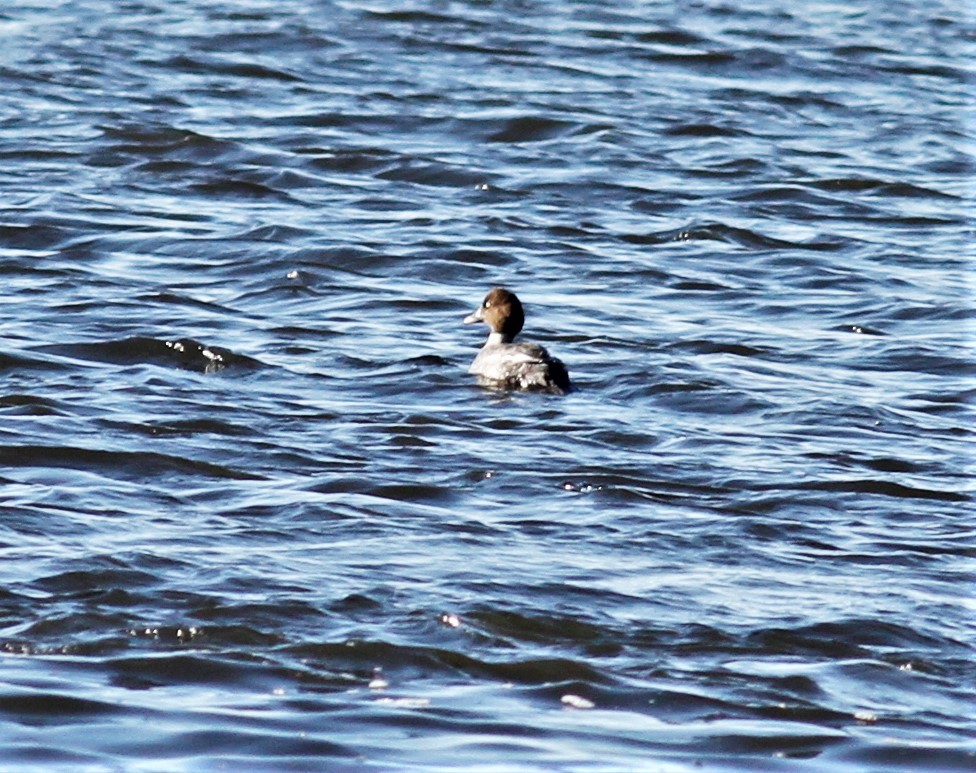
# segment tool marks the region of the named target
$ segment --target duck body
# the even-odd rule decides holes
[[[488,339],[470,366],[469,372],[477,376],[480,384],[494,388],[523,391],[544,391],[556,394],[565,394],[571,390],[569,375],[563,363],[539,344],[514,342],[524,323],[524,312],[518,298],[507,289],[496,287],[487,294],[481,306],[463,320],[466,324],[483,322],[491,328]]]

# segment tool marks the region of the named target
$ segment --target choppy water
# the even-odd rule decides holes
[[[420,2],[11,0],[0,9],[0,298],[0,751],[3,769],[244,770],[972,770],[976,765],[973,478],[972,112],[976,26],[960,1]],[[485,392],[465,371],[485,333],[459,322],[498,283],[518,291],[528,309],[527,333],[566,362],[579,389],[566,397]]]

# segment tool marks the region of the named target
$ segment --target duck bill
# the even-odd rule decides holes
[[[479,322],[483,321],[482,310],[479,308],[464,318],[463,321],[464,324],[470,324]]]

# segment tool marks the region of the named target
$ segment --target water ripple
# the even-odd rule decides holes
[[[655,769],[968,770],[973,766],[971,580],[976,551],[972,518],[972,159],[967,154],[973,26],[948,0],[809,9],[783,3],[419,3],[256,1],[240,4],[92,1],[58,8],[17,0],[0,17],[0,178],[6,199],[0,253],[4,289],[0,405],[0,733],[7,765],[29,767],[447,770]],[[516,289],[527,308],[525,334],[565,360],[579,389],[564,397],[483,391],[465,371],[486,333],[460,321],[497,284]]]

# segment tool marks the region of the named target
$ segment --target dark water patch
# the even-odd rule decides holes
[[[715,178],[724,178],[728,179],[745,178],[752,179],[774,171],[768,168],[768,163],[761,158],[749,157],[741,157],[709,163],[707,169],[695,168],[692,173]]]
[[[0,159],[12,161],[29,161],[35,164],[39,162],[51,160],[59,165],[64,163],[68,160],[75,160],[81,155],[79,152],[68,149],[26,148],[0,148]]]
[[[450,673],[526,685],[540,685],[555,681],[573,680],[596,684],[604,683],[607,679],[596,670],[579,661],[559,658],[553,659],[547,658],[493,662],[478,660],[458,651],[429,647],[405,647],[379,641],[353,641],[343,644],[324,644],[292,648],[292,655],[301,653],[303,657],[321,659],[331,667],[362,674],[364,678],[369,678],[378,666],[385,673],[401,680],[409,678],[432,677],[438,673]]]
[[[328,760],[329,769],[337,772],[352,771],[361,764],[362,754],[350,748],[322,739],[307,737],[307,730],[297,734],[289,732],[270,733],[247,730],[202,729],[167,736],[159,740],[146,743],[124,742],[112,746],[120,754],[139,754],[138,750],[144,748],[151,754],[166,758],[173,748],[179,748],[188,759],[222,759],[235,766],[260,770],[300,770],[314,760],[316,766]],[[357,760],[348,767],[342,766],[345,759]]]
[[[901,743],[895,743],[882,747],[858,748],[845,748],[839,753],[835,751],[830,757],[840,764],[846,764],[891,770],[902,770],[909,771],[919,768],[944,771],[970,771],[976,759],[976,752],[967,749],[963,743],[957,748],[947,748],[939,743],[928,743],[921,741],[909,741]]]
[[[707,281],[682,280],[672,283],[672,288],[676,290],[690,292],[728,292],[733,291],[733,288],[723,285]]]
[[[266,644],[276,644],[285,641],[280,633],[263,633],[257,630],[259,626],[271,632],[283,631],[299,620],[309,621],[317,618],[323,621],[329,617],[322,610],[308,602],[290,598],[286,594],[283,599],[273,603],[253,602],[230,606],[215,599],[208,599],[191,609],[192,619],[205,622],[206,643],[212,647],[231,645],[243,635],[250,638],[262,638]],[[252,620],[252,625],[243,630],[237,622],[243,619]]]
[[[377,486],[369,486],[364,492],[385,499],[408,502],[425,502],[449,501],[455,498],[451,490],[438,486],[410,484],[388,484]],[[390,439],[394,446],[405,447],[435,447],[435,443],[421,443],[417,438],[409,439],[394,437]]]
[[[305,115],[290,117],[281,121],[290,129],[297,126],[307,129],[330,131],[343,134],[348,133],[361,137],[365,146],[369,147],[369,138],[381,135],[402,129],[405,124],[411,124],[416,127],[435,131],[448,122],[443,118],[434,118],[408,113],[402,113],[394,117],[385,113],[365,113],[354,111],[352,112],[315,112]]]
[[[502,143],[527,143],[544,141],[560,137],[573,132],[578,128],[575,123],[540,117],[530,117],[526,116],[509,120],[500,128],[488,136],[488,141]]]
[[[257,659],[244,657],[236,659],[221,657],[212,653],[189,653],[171,652],[161,656],[140,656],[116,657],[110,664],[113,680],[129,689],[150,689],[173,685],[188,684],[209,685],[226,689],[239,688],[249,685],[257,687],[269,685],[275,677],[265,671]]]
[[[837,178],[812,181],[808,183],[811,186],[833,191],[849,191],[860,192],[877,190],[887,185],[886,181],[868,178],[855,178]]]
[[[485,180],[484,176],[481,172],[470,171],[435,162],[425,162],[421,160],[413,160],[401,165],[381,172],[377,174],[380,179],[409,182],[424,185],[462,187],[472,188]]]
[[[363,613],[372,614],[381,610],[383,606],[382,602],[365,594],[355,593],[347,596],[333,603],[330,607],[331,610],[338,613],[352,614]]]
[[[902,473],[909,474],[923,474],[929,470],[928,466],[918,462],[890,457],[865,458],[847,454],[838,454],[834,453],[828,454],[814,453],[809,455],[811,459],[824,459],[848,467],[854,466],[863,467],[880,472]]]
[[[545,684],[553,682],[578,682],[588,684],[600,684],[609,682],[607,675],[583,662],[560,658],[545,658],[519,662],[487,663],[481,665],[480,669],[495,679],[523,684]]]
[[[976,319],[976,310],[966,305],[943,298],[939,303],[927,304],[899,303],[886,312],[894,320],[923,321],[930,320],[949,322],[967,322],[972,319]],[[954,332],[962,332],[959,326],[955,326],[950,329]]]
[[[63,468],[89,471],[124,480],[139,480],[150,479],[160,476],[187,475],[238,480],[259,480],[260,476],[204,461],[180,458],[154,452],[120,452],[64,446],[17,446],[5,445],[0,447],[0,461],[12,467],[25,468]]]
[[[383,21],[422,26],[427,25],[439,26],[444,25],[455,26],[462,25],[466,27],[479,27],[483,24],[469,17],[458,17],[454,15],[436,13],[429,11],[412,9],[408,10],[394,10],[364,9],[361,14],[365,17],[378,19]]]
[[[678,413],[690,412],[704,415],[715,414],[741,415],[762,413],[771,407],[770,403],[749,394],[745,391],[733,388],[729,384],[720,382],[693,381],[686,384],[676,384],[669,382],[660,384],[638,379],[636,386],[617,385],[613,391],[617,399],[642,401],[649,400],[656,406]]]
[[[914,184],[869,178],[851,177],[853,178],[838,178],[809,181],[804,184],[829,191],[862,192],[874,194],[900,197],[921,198],[955,199],[953,195]]]
[[[233,352],[223,347],[205,345],[191,339],[164,340],[141,337],[87,344],[83,343],[38,347],[38,350],[84,360],[124,365],[146,363],[208,373],[220,371],[226,368],[256,369],[263,366],[256,359]]]
[[[719,68],[735,63],[736,59],[734,53],[723,51],[711,51],[707,52],[690,52],[686,53],[666,52],[654,52],[644,53],[641,57],[657,63],[679,65],[683,67],[708,69]]]
[[[254,62],[235,62],[213,56],[194,56],[181,54],[160,62],[144,62],[146,64],[170,71],[181,72],[196,76],[204,76],[208,73],[239,77],[245,82],[252,80],[271,80],[289,82],[302,81],[301,76],[279,68],[272,67]]]
[[[680,137],[730,137],[745,134],[742,130],[705,123],[699,124],[686,124],[672,127],[665,129],[663,133],[665,136]]]
[[[806,651],[833,658],[844,658],[857,659],[867,657],[873,653],[875,648],[902,650],[941,644],[909,627],[877,620],[849,619],[843,621],[824,623],[792,629],[778,628],[755,632],[749,636],[749,640],[755,640],[771,652],[784,652],[791,651],[795,654]]]
[[[791,731],[784,728],[781,734],[777,733],[757,737],[746,733],[740,734],[716,735],[709,738],[704,745],[713,753],[742,755],[750,756],[755,755],[768,756],[793,760],[811,760],[819,757],[832,746],[844,745],[847,740],[844,734],[809,733],[798,730]]]
[[[156,583],[156,577],[147,571],[130,568],[126,563],[110,558],[103,558],[100,562],[105,568],[97,570],[93,567],[83,570],[71,570],[54,575],[37,579],[31,585],[52,594],[65,595],[73,595],[92,600],[98,595],[109,592],[112,587],[128,588],[151,587]]]
[[[946,65],[909,65],[881,64],[878,70],[899,74],[937,78],[944,78],[963,83],[970,81],[972,73],[967,69],[954,67]]]
[[[196,162],[212,162],[220,159],[229,162],[242,160],[242,150],[237,143],[213,137],[188,129],[162,124],[124,123],[120,125],[104,125],[99,127],[109,148],[112,153],[136,157],[159,156],[171,161]]]
[[[42,251],[52,249],[65,242],[73,235],[72,229],[44,223],[23,225],[0,225],[0,248],[10,249]]]
[[[52,370],[60,370],[61,366],[57,364],[20,355],[0,352],[0,372],[19,372],[41,370],[39,371]]]
[[[976,361],[968,358],[950,356],[917,347],[897,347],[873,359],[871,365],[883,369],[913,373],[966,377],[976,376]]]
[[[10,743],[5,746],[5,759],[12,764],[21,764],[26,767],[41,765],[97,766],[104,761],[103,755],[80,753],[70,749],[46,747],[35,743]]]
[[[936,393],[918,393],[905,396],[906,400],[914,403],[913,409],[922,412],[948,415],[968,413],[972,404],[976,402],[976,390],[968,389],[963,389]]]
[[[288,195],[279,190],[259,182],[230,177],[225,177],[221,179],[197,183],[190,186],[191,190],[204,196],[224,196],[232,198],[262,199],[269,198],[283,200],[289,200]]]
[[[751,346],[744,344],[724,343],[707,340],[678,341],[668,347],[669,350],[690,352],[696,354],[729,354],[742,357],[768,357],[773,353],[768,350]]]
[[[881,186],[878,190],[880,194],[898,197],[951,199],[956,199],[958,197],[925,187],[902,182],[896,182]]]
[[[223,32],[216,31],[205,38],[197,40],[200,50],[214,51],[221,55],[231,51],[235,55],[246,54],[263,56],[266,52],[281,47],[304,50],[308,48],[314,49],[331,47],[339,44],[335,40],[317,31],[300,24],[293,24],[280,28],[264,25],[255,28],[246,23],[252,20],[271,22],[273,17],[262,14],[230,13],[225,17],[243,23],[237,31],[231,28]]]
[[[686,30],[675,28],[668,28],[644,32],[640,32],[633,35],[633,39],[639,42],[661,44],[676,46],[696,46],[700,47],[707,42],[705,38]]]
[[[682,382],[661,382],[654,385],[649,391],[653,394],[661,393],[664,394],[688,392],[697,392],[708,391],[722,386],[719,382],[709,381],[684,381]]]
[[[824,481],[798,484],[797,488],[803,490],[816,490],[852,493],[874,494],[897,498],[920,499],[929,499],[950,502],[970,502],[971,496],[962,492],[924,489],[883,480],[861,479],[853,480]]]
[[[388,150],[380,148],[345,148],[332,150],[312,147],[295,149],[295,152],[310,155],[309,159],[303,162],[308,166],[319,171],[332,172],[358,173],[362,174],[373,173],[389,168],[399,159],[395,154]]]
[[[677,725],[697,721],[713,721],[743,713],[743,707],[719,699],[700,694],[672,689],[656,689],[644,698],[654,716],[666,722]]]
[[[81,698],[63,694],[27,693],[0,695],[0,713],[15,721],[35,727],[56,726],[66,723],[78,723],[95,721],[123,714],[123,708],[101,701]]]
[[[530,617],[523,614],[501,610],[488,609],[468,615],[469,619],[474,621],[487,632],[496,637],[517,641],[555,643],[562,642],[575,647],[591,647],[605,640],[609,645],[610,633],[601,627],[573,617],[567,618],[563,616]]]
[[[869,459],[861,460],[860,463],[869,468],[877,471],[884,472],[911,473],[924,471],[921,465],[898,459],[890,458],[880,458],[878,459]]]
[[[838,46],[832,49],[833,53],[844,58],[872,58],[879,54],[891,53],[890,49],[886,47],[874,45],[865,45],[844,45]]]
[[[914,229],[925,228],[957,227],[964,226],[965,220],[956,218],[929,217],[919,216],[912,217],[898,216],[875,216],[863,219],[879,224],[910,231]]]
[[[794,205],[793,209],[787,210],[799,219],[814,219],[818,217],[821,209],[828,209],[836,216],[845,211],[858,220],[871,212],[865,206],[852,207],[840,197],[826,196],[814,193],[801,185],[771,185],[758,188],[751,188],[747,191],[733,196],[733,201],[756,202],[768,204]]]

